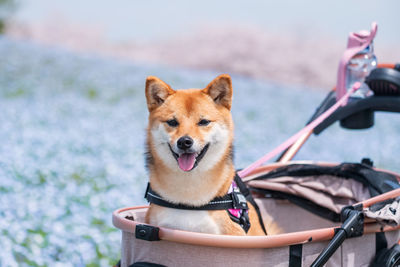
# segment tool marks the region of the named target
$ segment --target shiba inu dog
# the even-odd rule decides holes
[[[232,159],[233,123],[230,110],[232,102],[232,85],[230,76],[225,74],[217,77],[203,89],[173,90],[168,84],[157,78],[151,76],[147,78],[145,91],[149,116],[147,135],[147,162],[150,184],[154,196],[173,205],[184,205],[190,207],[196,207],[205,205],[215,198],[226,195],[232,185],[235,174],[235,170]],[[218,234],[245,235],[247,230],[249,235],[264,235],[254,207],[250,204],[247,213],[251,227],[245,231],[240,224],[232,220],[226,210],[191,210],[171,208],[151,203],[146,216],[146,222],[153,225],[189,231]]]

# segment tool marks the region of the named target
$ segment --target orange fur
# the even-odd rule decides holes
[[[196,206],[204,205],[217,196],[225,195],[235,175],[235,169],[231,158],[233,137],[233,123],[230,111],[232,99],[232,84],[229,75],[224,74],[219,76],[203,89],[174,90],[166,83],[155,77],[148,77],[146,83],[146,98],[149,112],[149,123],[147,131],[148,165],[150,183],[154,191],[170,202]],[[147,223],[178,229],[221,234],[244,235],[245,233],[241,227],[230,219],[226,211],[187,211],[170,209],[151,204],[146,216]],[[184,136],[189,136],[193,139],[197,165],[189,171],[184,171],[179,168],[173,152],[178,156],[177,141]],[[255,211],[252,205],[249,211],[251,226],[248,235],[264,235]],[[209,146],[203,157],[197,163],[197,157],[206,146]],[[175,119],[177,125],[172,126],[167,122]],[[201,120],[209,121],[208,125],[200,125]],[[181,215],[188,223],[182,222]]]

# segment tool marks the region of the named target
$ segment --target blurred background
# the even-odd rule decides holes
[[[328,92],[335,85],[337,65],[346,45],[348,32],[369,29],[372,21],[378,21],[378,33],[374,43],[378,62],[400,62],[400,19],[397,14],[400,7],[399,1],[337,1],[330,3],[315,1],[204,1],[197,3],[186,1],[100,1],[0,0],[0,236],[0,266],[110,266],[119,260],[120,233],[111,224],[111,212],[117,208],[144,204],[143,195],[147,180],[143,154],[147,112],[144,95],[144,82],[147,75],[158,76],[175,88],[203,88],[221,72],[232,75],[234,90],[233,114],[235,123],[235,163],[238,168],[245,167],[301,129]],[[378,167],[400,171],[396,156],[399,150],[400,119],[394,114],[377,114],[375,128],[359,131],[346,131],[336,125],[310,140],[295,158],[339,162],[347,161],[358,162],[364,157],[370,157]]]

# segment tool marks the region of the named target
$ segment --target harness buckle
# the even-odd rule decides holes
[[[233,204],[234,209],[241,209],[248,210],[247,200],[246,199],[244,195],[242,194],[238,188],[234,188],[232,192],[232,196]]]
[[[239,219],[240,223],[239,223],[240,225],[246,233],[247,233],[250,228],[251,225],[250,222],[249,216],[247,212],[245,211],[243,211],[242,215]]]

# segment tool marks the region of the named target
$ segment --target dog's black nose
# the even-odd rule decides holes
[[[193,143],[194,142],[192,138],[188,136],[184,136],[180,138],[179,138],[177,142],[177,144],[178,148],[184,150],[188,149],[192,147]]]

